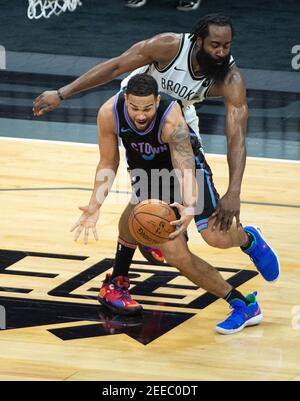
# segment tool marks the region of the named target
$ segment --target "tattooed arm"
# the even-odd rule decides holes
[[[173,167],[179,180],[183,205],[174,202],[173,206],[177,207],[181,215],[181,219],[171,223],[174,225],[178,225],[181,227],[169,236],[171,240],[186,230],[189,224],[193,218],[195,213],[195,208],[197,201],[197,182],[195,176],[195,164],[194,155],[190,140],[190,133],[187,125],[184,119],[179,105],[175,105],[169,114],[162,131],[162,138],[165,143],[168,143],[170,149]]]

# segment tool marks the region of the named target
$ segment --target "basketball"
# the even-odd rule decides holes
[[[165,202],[158,200],[149,199],[138,204],[133,210],[129,218],[129,230],[134,239],[139,243],[146,246],[156,246],[168,241],[171,233],[175,231],[176,227],[170,224],[171,221],[177,220],[176,215],[172,208]]]

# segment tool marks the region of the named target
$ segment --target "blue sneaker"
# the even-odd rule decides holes
[[[224,321],[216,325],[216,331],[221,334],[227,335],[236,333],[241,331],[247,326],[251,326],[258,325],[262,321],[263,317],[262,313],[258,304],[256,300],[257,292],[255,292],[246,296],[247,300],[251,303],[247,306],[243,301],[239,299],[235,299],[230,303],[230,307],[233,311],[228,318]]]
[[[255,240],[249,249],[242,251],[249,256],[252,261],[265,280],[269,282],[275,282],[279,278],[280,274],[280,264],[279,259],[275,251],[268,244],[262,235],[261,231],[259,228],[252,226],[243,227],[246,232],[250,233],[254,236]]]

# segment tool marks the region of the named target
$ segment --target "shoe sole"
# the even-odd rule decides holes
[[[262,322],[263,318],[263,314],[261,314],[259,315],[254,317],[245,322],[244,324],[237,329],[227,330],[220,327],[216,326],[216,329],[217,333],[225,335],[228,335],[237,333],[241,331],[246,327],[254,326],[258,325]]]
[[[129,309],[131,310],[124,308],[125,309],[120,309],[113,306],[108,303],[103,299],[101,297],[97,296],[97,299],[99,303],[115,313],[121,315],[128,315],[126,316],[135,315],[143,312],[143,310],[142,306],[138,306],[140,307],[133,309]]]
[[[277,260],[279,272],[277,278],[273,280],[268,280],[263,276],[261,272],[260,273],[264,279],[266,281],[270,283],[274,283],[279,280],[281,273],[281,269],[280,262],[278,256],[276,252],[268,243],[264,238],[262,235],[262,233],[259,227],[255,226],[249,226],[254,228],[258,231],[258,235],[259,233],[261,239],[266,243],[267,243],[269,247],[275,255]]]

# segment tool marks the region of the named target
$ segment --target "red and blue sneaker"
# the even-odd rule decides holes
[[[236,333],[242,331],[245,327],[250,326],[258,325],[263,320],[263,316],[259,306],[256,299],[257,292],[252,293],[246,296],[246,297],[250,304],[246,305],[243,301],[239,299],[235,299],[230,302],[230,308],[233,310],[229,317],[224,321],[216,325],[216,331],[221,334],[227,335]]]
[[[128,290],[129,288],[129,281],[128,277],[120,276],[111,279],[111,275],[107,274],[98,295],[98,302],[105,306],[114,312],[120,314],[132,315],[141,312],[143,310],[141,305],[133,299],[132,299]]]
[[[138,247],[140,251],[145,258],[147,260],[152,264],[156,265],[160,265],[164,263],[164,257],[162,253],[158,248],[150,247],[139,244]]]
[[[256,227],[252,226],[244,227],[245,232],[250,234],[255,238],[250,248],[242,251],[248,255],[258,270],[266,281],[271,282],[275,282],[279,278],[280,274],[280,264],[279,259],[276,253],[266,241],[263,236],[260,229]]]

